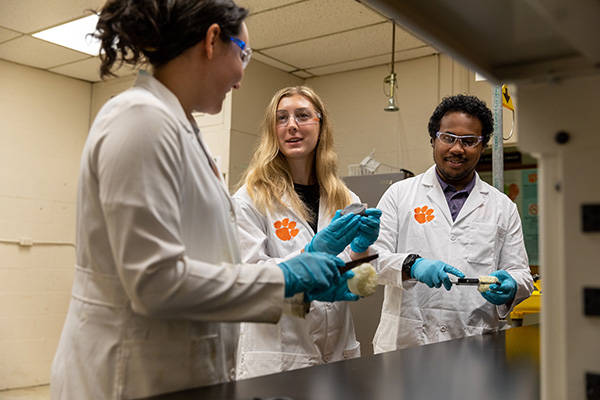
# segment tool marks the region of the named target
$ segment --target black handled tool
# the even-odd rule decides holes
[[[375,254],[355,260],[346,263],[343,267],[339,267],[339,272],[342,274],[362,264],[378,258],[378,254]]]

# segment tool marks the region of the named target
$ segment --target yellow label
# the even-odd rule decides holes
[[[514,108],[510,94],[509,94],[507,85],[506,84],[502,86],[502,99],[503,107],[510,109],[512,111],[514,111]]]

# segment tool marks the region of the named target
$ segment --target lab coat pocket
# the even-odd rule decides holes
[[[320,363],[317,357],[309,354],[295,353],[281,353],[282,367],[283,371],[293,370],[310,366],[314,366]]]
[[[344,350],[342,355],[343,359],[347,359],[356,358],[360,357],[361,353],[360,348],[360,343],[356,341],[355,342],[355,346],[351,348],[347,348]]]
[[[469,240],[466,253],[467,259],[470,263],[492,265],[493,261],[495,245],[496,233],[498,229],[496,225],[480,223],[472,223],[469,232]]]
[[[134,399],[193,387],[218,381],[216,374],[220,371],[215,364],[214,355],[217,350],[218,335],[211,335],[206,337],[192,340],[181,340],[177,341],[165,340],[127,340],[122,342],[118,367],[118,385],[119,399]]]
[[[237,376],[238,380],[246,379],[268,374],[278,373],[284,371],[281,352],[255,351],[251,352],[246,352],[242,353],[237,368]]]

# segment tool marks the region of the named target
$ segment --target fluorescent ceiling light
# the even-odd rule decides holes
[[[88,35],[89,34],[95,32],[98,19],[98,15],[92,15],[33,34],[34,37],[94,56],[99,55],[100,45],[100,41]]]

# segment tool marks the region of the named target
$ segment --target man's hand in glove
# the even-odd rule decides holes
[[[499,283],[490,285],[489,290],[481,293],[482,296],[489,302],[495,305],[503,305],[514,299],[517,291],[517,282],[506,270],[498,270],[490,274],[490,276],[498,277]]]
[[[447,290],[451,290],[452,284],[447,273],[449,273],[461,278],[465,276],[461,271],[441,261],[421,258],[418,258],[411,267],[411,276],[419,281],[424,283],[431,288],[433,287],[440,288],[442,283]]]

